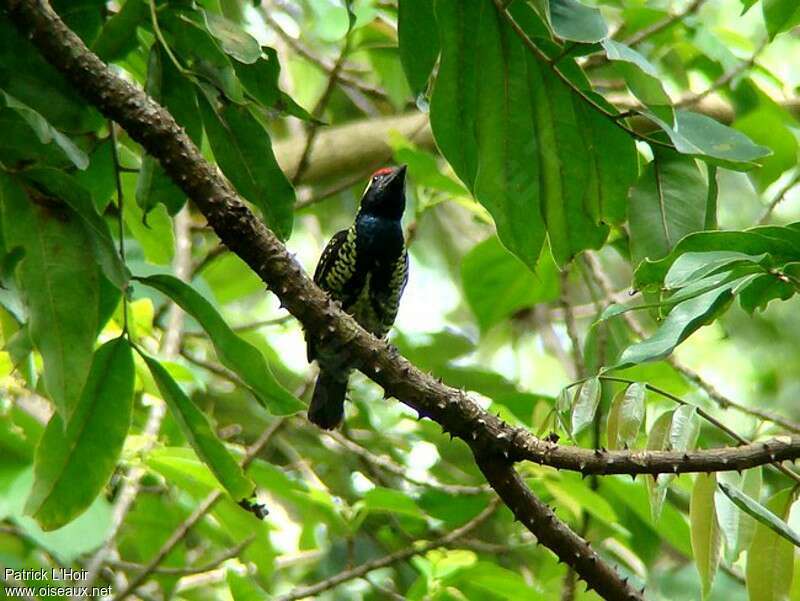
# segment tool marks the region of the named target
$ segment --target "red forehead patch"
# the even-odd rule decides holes
[[[385,167],[380,169],[379,169],[372,174],[373,178],[377,176],[389,174],[393,172],[393,168],[389,167]]]

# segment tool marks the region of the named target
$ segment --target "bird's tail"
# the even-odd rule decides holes
[[[344,404],[347,387],[347,378],[343,380],[332,375],[330,371],[321,370],[317,378],[311,402],[308,411],[308,419],[321,428],[328,430],[335,428],[342,420],[344,415]]]

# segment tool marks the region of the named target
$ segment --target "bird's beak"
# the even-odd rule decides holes
[[[403,189],[404,186],[406,173],[407,169],[407,165],[402,165],[393,170],[391,175],[386,182],[386,187],[398,188]]]

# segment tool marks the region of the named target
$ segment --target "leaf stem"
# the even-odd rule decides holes
[[[123,264],[126,264],[125,238],[124,221],[124,195],[121,180],[121,171],[118,151],[117,146],[117,140],[114,121],[109,120],[108,124],[110,136],[112,158],[114,169],[115,182],[117,197],[118,216],[119,254]],[[128,326],[128,288],[127,284],[125,288],[122,292],[123,314],[123,335],[126,335],[130,342],[130,336]]]

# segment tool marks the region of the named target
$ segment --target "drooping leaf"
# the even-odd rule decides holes
[[[227,367],[237,373],[250,388],[262,404],[273,413],[279,415],[287,415],[303,409],[303,404],[276,381],[259,350],[235,334],[211,304],[190,286],[170,275],[155,275],[137,280],[164,293],[196,319],[209,335],[221,362]]]
[[[565,40],[588,43],[600,41],[607,36],[608,30],[605,22],[599,10],[585,5],[577,0],[548,0],[550,22],[554,32],[557,36]]]
[[[654,522],[658,522],[662,512],[667,489],[670,481],[675,477],[671,474],[662,474],[657,479],[652,476],[646,476],[651,516]],[[670,433],[674,411],[669,411],[662,414],[656,419],[648,435],[646,446],[646,450],[665,450],[669,448],[670,442]]]
[[[123,338],[117,338],[105,344],[97,350],[81,397],[70,419],[65,423],[59,414],[54,413],[37,448],[34,468],[35,478],[33,488],[26,505],[26,512],[33,516],[45,531],[57,529],[71,521],[88,508],[107,482],[117,463],[131,420],[134,380],[134,370],[132,353],[129,343]]]
[[[203,414],[158,361],[152,357],[142,354],[145,361],[161,393],[184,434],[197,454],[213,473],[218,481],[236,502],[249,497],[254,493],[254,485],[244,473],[239,465],[216,435],[207,417]]]
[[[542,253],[534,273],[530,272],[521,261],[504,248],[498,238],[494,236],[475,246],[463,259],[461,270],[462,279],[466,300],[476,317],[483,332],[487,331],[493,326],[520,310],[542,302],[555,300],[558,295],[558,281],[554,264],[547,253]]]
[[[208,30],[217,40],[227,54],[242,63],[251,64],[257,61],[261,55],[261,49],[257,40],[236,23],[217,13],[210,11],[204,11],[205,23]]]
[[[607,420],[607,434],[609,449],[615,449],[628,448],[634,443],[637,437],[645,416],[645,400],[646,386],[642,383],[637,382],[628,386],[617,394],[612,401]]]
[[[262,57],[254,63],[247,64],[236,61],[233,65],[237,75],[247,94],[263,107],[281,111],[289,115],[308,121],[313,119],[310,114],[279,87],[280,66],[277,53],[273,48],[262,47]]]
[[[705,224],[706,202],[708,191],[707,184],[694,161],[671,152],[656,152],[653,160],[645,169],[630,195],[629,216],[631,254],[635,265],[646,258],[657,260],[667,255],[685,235],[702,230]]]
[[[721,541],[720,530],[714,502],[714,495],[716,488],[716,473],[707,474],[699,473],[696,478],[691,497],[690,506],[691,540],[696,566],[701,578],[703,598],[707,598],[711,589],[719,564],[721,548]]]
[[[66,206],[45,206],[29,201],[20,185],[9,177],[0,174],[0,202],[3,212],[4,237],[7,245],[21,247],[25,253],[16,270],[20,286],[25,295],[30,316],[29,327],[31,337],[44,362],[43,377],[48,394],[63,418],[70,416],[78,401],[90,367],[99,314],[99,288],[100,272],[92,252],[91,240],[80,218]]]
[[[601,397],[602,386],[600,380],[596,377],[588,380],[581,385],[572,409],[571,428],[572,437],[575,437],[587,427],[593,423]]]
[[[794,499],[794,493],[790,487],[776,493],[767,501],[766,508],[756,503],[747,497],[737,497],[742,503],[741,508],[748,507],[753,511],[749,514],[759,520],[748,553],[745,574],[749,601],[783,601],[787,599],[794,573],[794,547],[790,539],[786,538],[785,534],[778,534],[786,527],[783,519],[787,519]],[[728,488],[728,493],[736,490]],[[729,496],[735,503],[734,496]],[[798,540],[796,534],[793,539]]]
[[[434,11],[434,0],[401,0],[398,4],[398,38],[400,57],[405,74],[412,91],[416,94],[424,91],[431,73],[439,54],[439,42]]]
[[[177,69],[158,43],[151,47],[149,56],[146,89],[147,93],[166,108],[196,144],[200,143],[202,136],[202,123],[194,87]],[[177,213],[186,201],[184,193],[166,174],[156,159],[148,154],[143,156],[136,188],[136,201],[147,216],[159,202],[165,205],[171,214]]]
[[[800,24],[800,6],[794,0],[762,0],[762,6],[763,14],[770,40],[774,39],[776,35],[782,32],[787,31]]]
[[[735,505],[752,517],[761,525],[766,527],[795,546],[800,547],[800,535],[790,528],[784,519],[788,513],[788,509],[784,507],[777,515],[773,509],[774,505],[768,502],[766,507],[736,488],[721,481],[718,486]],[[791,505],[793,498],[785,501]]]
[[[38,143],[45,145],[54,144],[70,162],[80,169],[86,169],[89,163],[89,159],[83,151],[74,144],[72,140],[53,126],[37,111],[0,89],[0,105],[15,113],[23,120],[34,134]],[[17,134],[27,144],[33,143],[33,139],[27,138],[22,134]]]
[[[34,182],[55,199],[65,202],[81,219],[90,238],[92,251],[105,276],[120,290],[124,290],[130,277],[130,273],[121,258],[112,238],[108,224],[97,212],[90,195],[74,178],[62,171],[51,168],[28,169],[24,174],[26,178]]]
[[[641,363],[657,360],[668,356],[674,349],[678,345],[698,329],[714,320],[730,302],[733,296],[731,290],[733,284],[728,284],[680,303],[675,306],[653,335],[647,339],[632,345],[624,351],[616,368],[627,367]]]
[[[735,563],[738,559],[741,552],[749,548],[754,534],[756,522],[750,515],[740,510],[720,489],[715,496],[717,512],[721,530],[725,539],[726,557],[728,563]],[[762,473],[761,466],[744,471],[742,476],[730,471],[719,474],[720,481],[727,485],[738,489],[745,495],[753,499],[759,499],[762,485]]]
[[[215,157],[222,170],[245,199],[254,204],[263,214],[269,227],[282,239],[288,238],[292,230],[295,196],[294,189],[277,163],[267,131],[251,112],[249,108],[225,102],[214,93],[205,88],[204,93],[199,96],[201,111],[207,135]]]
[[[136,30],[138,26],[146,17],[148,13],[147,0],[126,0],[118,12],[105,22],[99,35],[92,45],[93,52],[106,62],[118,60],[124,57],[137,46]]]

